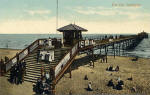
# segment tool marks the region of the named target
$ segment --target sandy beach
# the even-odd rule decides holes
[[[70,91],[74,95],[80,94],[85,95],[89,95],[105,93],[114,94],[131,94],[139,93],[145,95],[149,95],[150,91],[150,69],[149,71],[150,63],[150,59],[141,58],[140,57],[138,61],[131,61],[132,57],[116,57],[115,60],[113,56],[108,56],[108,63],[101,63],[100,60],[96,60],[94,69],[93,67],[89,65],[89,61],[87,57],[84,56],[86,55],[80,55],[76,57],[76,59],[72,65],[72,78],[69,78],[69,73],[66,73],[62,79],[60,80],[56,86],[56,95],[67,95]],[[0,77],[0,95],[33,95],[34,93],[32,90],[32,83],[26,82],[25,82],[21,85],[10,84],[7,80],[7,77]],[[107,87],[107,84],[110,79],[113,79],[114,84],[116,85],[117,83],[117,78],[120,77],[124,82],[123,90],[119,91],[110,87]],[[12,57],[20,50],[0,49],[0,57],[8,56]],[[114,72],[106,71],[106,68],[112,64],[115,68],[117,65],[121,68],[119,72]],[[88,84],[91,80],[92,84],[93,91],[90,92],[86,90]],[[132,93],[131,88],[135,87],[137,92],[133,92]],[[132,74],[133,80],[134,81],[127,80]],[[88,76],[88,80],[84,80],[84,79],[85,74],[86,75]]]
[[[32,95],[33,94],[32,87],[32,83],[26,82],[25,82],[21,85],[17,85],[9,83],[7,80],[9,78],[5,77],[0,77],[0,95]],[[11,58],[18,52],[22,50],[17,49],[0,49],[0,58],[4,58],[6,56],[10,58]]]
[[[72,67],[74,69],[72,72],[72,77],[70,80],[69,75],[67,72],[64,76],[59,82],[56,87],[56,91],[57,95],[62,94],[67,94],[71,91],[73,95],[80,94],[85,95],[89,95],[105,93],[112,94],[135,94],[139,93],[139,95],[143,94],[144,95],[149,95],[150,91],[150,69],[149,71],[150,63],[150,59],[139,58],[139,60],[137,61],[131,61],[132,58],[128,57],[116,57],[115,60],[113,56],[108,56],[108,63],[101,63],[98,59],[95,63],[95,68],[89,65],[89,61],[85,58],[80,59],[80,57],[85,57],[83,56],[82,55],[75,58],[78,59],[74,63]],[[124,82],[123,90],[117,90],[107,86],[108,81],[112,78],[115,85],[117,84],[117,78],[120,77]],[[112,65],[115,67],[118,65],[120,67],[120,71],[118,72],[114,72],[106,71],[106,68],[111,65]],[[92,82],[93,91],[87,91],[86,89],[88,86],[89,81]],[[131,77],[132,74],[133,80],[134,81],[126,80]],[[84,80],[84,76],[86,75],[88,76],[88,80]],[[136,89],[135,93],[131,90],[134,86]]]
[[[6,56],[9,58],[11,58],[16,55],[17,52],[22,51],[19,49],[6,49],[0,48],[0,58],[4,58]]]

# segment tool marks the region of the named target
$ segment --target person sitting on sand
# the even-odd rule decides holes
[[[106,85],[110,87],[114,87],[114,86],[112,78],[111,80],[109,80],[108,84]]]
[[[119,76],[118,80],[118,84],[116,86],[117,91],[118,90],[122,90],[123,88],[124,83],[120,78]]]
[[[108,71],[110,66],[106,68],[106,71]]]
[[[116,86],[117,91],[118,90],[122,90],[123,89],[122,85],[118,84]]]
[[[118,83],[118,84],[123,86],[124,84],[124,83],[121,79]]]
[[[117,80],[119,83],[121,79],[120,78],[119,76]]]
[[[109,71],[113,71],[113,66],[111,65],[108,69]]]
[[[119,71],[119,67],[118,65],[115,69],[116,73],[117,72]]]
[[[89,82],[88,86],[87,91],[93,91],[91,84],[91,82]]]
[[[132,76],[132,74],[130,78],[127,79],[131,81],[133,80]]]
[[[87,74],[86,76],[85,74],[84,80],[88,80]]]

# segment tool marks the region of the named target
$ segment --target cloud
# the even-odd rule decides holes
[[[130,8],[122,7],[124,8],[112,7],[113,8],[105,7],[83,7],[79,6],[75,8],[74,7],[74,11],[80,14],[87,15],[92,15],[107,16],[120,16],[121,19],[121,16],[125,16],[129,18],[127,19],[136,19],[140,18],[147,17],[147,18],[150,17],[150,13],[137,10],[138,9],[140,8],[134,8],[130,7],[132,8],[128,7]]]
[[[52,12],[49,10],[27,10],[26,12],[31,15],[43,15],[50,14]]]
[[[75,23],[80,26],[85,28],[88,29],[87,35],[89,32],[90,34],[94,33],[101,34],[118,34],[125,33],[126,34],[131,33],[138,33],[144,30],[147,32],[150,32],[150,27],[149,29],[150,23],[150,22],[146,21],[132,21],[114,22],[105,22],[107,21],[98,22],[90,21],[92,22],[80,21],[76,21]],[[12,20],[6,21],[2,23],[1,21],[0,26],[0,33],[3,34],[7,34],[5,33],[12,34],[16,33],[19,34],[26,34],[24,33],[33,34],[48,34],[46,33],[52,34],[56,33],[56,18],[50,18],[47,20]],[[57,27],[61,27],[65,25],[70,24],[70,21],[62,19],[60,20],[59,21],[59,26]]]
[[[22,34],[26,33],[31,34],[44,34],[49,33],[51,34],[56,33],[56,18],[48,18],[50,19],[40,20],[10,20],[4,21],[0,23],[0,34],[15,34],[13,33],[18,34]],[[64,23],[63,24],[61,23],[58,24],[64,25],[68,24],[68,22],[64,20],[60,20]]]

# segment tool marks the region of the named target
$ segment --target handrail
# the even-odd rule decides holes
[[[56,80],[60,80],[59,79],[62,74],[62,72],[63,74],[65,69],[66,71],[66,69],[70,64],[73,60],[75,56],[80,49],[81,47],[82,49],[81,44],[81,42],[84,41],[83,47],[86,48],[84,47],[92,46],[93,45],[91,41],[94,41],[92,40],[82,40],[80,41],[79,41],[73,46],[72,47],[63,57],[58,63],[56,66],[51,68],[52,71],[53,69],[53,76],[52,74],[53,78],[53,81],[56,81],[55,83],[58,81]],[[88,41],[88,44],[85,44],[85,41]]]
[[[21,61],[32,52],[37,48],[42,45],[44,45],[44,41],[44,40],[48,40],[44,38],[42,39],[38,39],[32,43],[27,47],[17,54],[6,63],[5,64],[5,71],[4,69],[5,73],[9,71],[11,67],[15,65],[17,62]],[[50,39],[53,41],[55,38]],[[58,39],[56,40],[60,40],[62,39]],[[43,41],[42,43],[39,42]]]
[[[75,46],[77,46],[75,45],[79,43],[77,42],[73,47],[72,45],[72,47],[63,57],[54,68],[55,70],[56,68],[64,59],[70,52],[71,54],[71,52],[74,47]],[[71,56],[70,57],[71,59]],[[67,63],[67,62],[66,61],[66,63]],[[56,75],[55,74],[55,76],[56,76]]]
[[[28,56],[31,52],[34,51],[35,49],[41,45],[39,45],[39,42],[41,39],[38,39],[32,43],[29,46],[22,50],[21,52],[20,52],[8,61],[7,63],[5,63],[5,73],[8,72],[12,66],[14,66],[14,64],[16,64],[17,63],[17,61],[20,61],[23,60],[26,56]],[[26,52],[26,54],[25,55],[23,55],[23,57],[21,56],[21,54]],[[36,48],[31,46],[34,46],[36,42],[37,44]],[[16,62],[13,63],[10,62],[13,61],[13,60],[16,61]],[[20,56],[19,60],[17,60],[17,57]],[[31,49],[34,49],[31,51]],[[32,48],[31,47],[32,47]],[[30,49],[31,48],[31,49]],[[21,58],[22,57],[22,58]],[[21,58],[21,59],[20,58]]]

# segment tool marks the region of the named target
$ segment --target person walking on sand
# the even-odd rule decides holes
[[[84,80],[88,80],[87,74],[86,76],[85,74]]]

